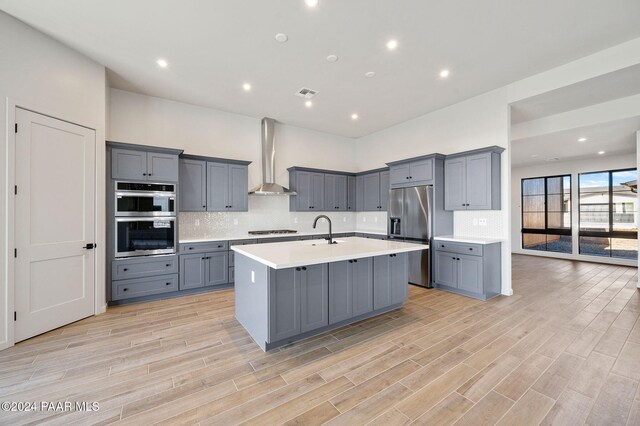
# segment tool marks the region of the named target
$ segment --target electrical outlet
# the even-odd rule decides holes
[[[477,218],[473,218],[473,226],[478,226],[478,220]]]
[[[233,224],[236,225],[238,225],[239,222],[237,218],[234,218],[233,220]]]
[[[478,222],[480,226],[487,226],[487,219],[485,218],[480,218]]]
[[[198,219],[195,220],[195,225],[196,227],[200,226],[200,220]]]
[[[376,217],[374,217],[374,223],[377,223],[378,222],[378,218]]]
[[[343,222],[347,222],[347,218],[345,217],[343,217]]]
[[[362,218],[364,223],[365,222],[367,221],[367,218],[365,217]]]
[[[254,283],[255,283],[255,271],[252,270],[251,273],[251,282]]]
[[[295,223],[297,224],[298,222],[298,218],[296,217],[295,216],[293,220],[294,222]]]

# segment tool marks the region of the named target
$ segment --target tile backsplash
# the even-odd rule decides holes
[[[505,238],[503,226],[503,212],[499,210],[486,210],[482,211],[458,211],[454,212],[454,235],[459,236],[494,238]]]
[[[311,232],[313,221],[318,214],[325,214],[331,218],[334,232],[386,232],[386,212],[363,212],[359,213],[349,212],[289,212],[289,198],[284,196],[250,196],[248,200],[249,211],[233,213],[221,212],[183,212],[179,214],[179,231],[181,240],[234,237],[238,237],[252,230],[281,229],[292,229],[302,232]],[[319,224],[317,231],[326,232],[329,228],[324,224]]]

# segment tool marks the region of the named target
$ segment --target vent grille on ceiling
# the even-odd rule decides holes
[[[314,90],[307,88],[302,87],[295,95],[306,99],[310,99],[314,97],[318,92]]]

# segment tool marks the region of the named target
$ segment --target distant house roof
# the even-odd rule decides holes
[[[624,186],[626,186],[630,188],[633,192],[637,192],[637,180],[626,182],[621,184]]]

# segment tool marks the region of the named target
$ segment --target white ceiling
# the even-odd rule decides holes
[[[635,65],[561,88],[511,104],[511,120],[512,124],[533,120],[617,99],[634,95],[640,93],[640,65]]]
[[[592,126],[579,128],[512,141],[511,162],[512,167],[519,167],[547,163],[548,159],[557,158],[561,161],[567,161],[600,157],[598,151],[605,151],[604,157],[624,154],[635,155],[636,149],[636,133],[640,128],[640,116],[628,119],[609,122]],[[578,138],[587,138],[586,142],[578,142]]]
[[[107,66],[112,87],[258,117],[270,116],[284,123],[350,137],[362,136],[640,36],[640,0],[479,0],[321,0],[317,9],[309,9],[302,0],[0,0],[1,9]],[[305,86],[319,91],[312,108],[306,108],[294,92]],[[399,47],[391,53],[384,45],[390,38],[398,39]],[[289,36],[288,43],[278,44],[273,36],[281,31]],[[157,68],[154,61],[162,56],[171,64],[164,70]],[[448,81],[437,77],[442,67],[452,70]],[[331,53],[340,57],[333,65],[324,58]],[[240,86],[248,81],[254,89],[245,93]],[[376,77],[369,79],[363,76],[366,71],[376,71]],[[360,120],[352,121],[350,115],[357,111]]]

